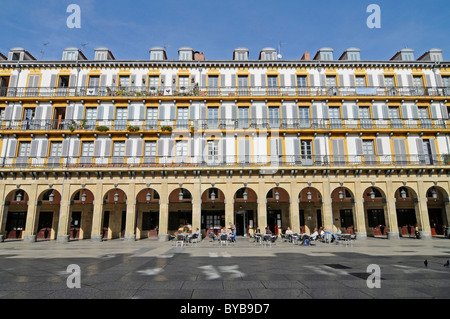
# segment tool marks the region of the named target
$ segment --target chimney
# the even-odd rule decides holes
[[[197,61],[203,61],[205,60],[205,56],[203,52],[199,53],[197,50],[194,54],[194,60]]]
[[[310,53],[306,51],[303,55],[301,59],[303,61],[310,61]]]

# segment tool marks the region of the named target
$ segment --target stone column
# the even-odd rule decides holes
[[[25,230],[23,234],[23,238],[25,242],[36,242],[37,229],[36,231],[37,225],[37,220],[39,217],[37,202],[38,197],[37,192],[37,187],[33,187],[30,191],[26,192],[28,196],[28,206],[27,213]]]
[[[169,237],[168,230],[169,208],[169,198],[168,187],[167,183],[163,183],[159,192],[160,197],[159,206],[159,215],[158,236],[158,240],[161,241],[168,241]]]
[[[201,179],[198,179],[198,183],[194,183],[194,187],[192,195],[192,230],[193,234],[195,232],[197,228],[201,229],[201,209],[202,205],[201,198],[201,193],[209,186],[205,184],[205,188],[201,183]]]
[[[300,233],[300,221],[299,208],[299,204],[298,195],[296,189],[296,183],[291,181],[290,194],[289,216],[290,218],[290,226],[291,230],[295,233]]]
[[[70,200],[70,184],[63,184],[61,197],[60,208],[57,238],[56,237],[57,242],[69,242],[70,220],[71,209]]]
[[[97,186],[94,193],[94,202],[92,227],[91,238],[92,241],[101,242],[102,240],[103,215],[103,185],[97,185]]]
[[[364,191],[359,180],[355,184],[355,191],[354,200],[355,202],[353,206],[354,211],[355,233],[357,239],[367,239],[367,234],[365,218],[364,204],[363,200],[364,196]]]
[[[421,239],[432,239],[431,229],[429,220],[428,207],[427,203],[428,199],[426,195],[427,195],[427,189],[424,185],[422,180],[417,180],[418,191],[418,195],[419,217],[420,221],[418,221],[418,226],[420,227],[419,231]]]
[[[5,238],[6,234],[5,228],[6,224],[7,214],[7,206],[5,205],[6,199],[5,185],[0,186],[0,198],[1,202],[0,213],[0,242],[3,242]]]
[[[393,186],[391,182],[387,182],[386,185],[386,197],[387,205],[386,203],[387,210],[387,214],[389,225],[387,235],[388,239],[399,239],[398,225],[397,221],[396,210],[396,206],[395,191]]]
[[[322,203],[323,215],[323,226],[329,230],[331,232],[333,232],[333,219],[334,219],[332,211],[332,205],[330,189],[328,181],[324,181],[322,184],[323,188],[322,198],[323,204]]]
[[[135,183],[129,183],[127,194],[126,192],[127,198],[126,215],[125,238],[124,236],[125,241],[136,241],[136,187]]]

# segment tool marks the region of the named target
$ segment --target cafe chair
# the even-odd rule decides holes
[[[179,234],[178,236],[177,234],[176,244],[176,246],[177,248],[179,243],[182,248],[183,246],[185,241],[185,237],[184,236]]]
[[[227,247],[228,245],[228,235],[224,234],[223,234],[221,235],[220,236],[220,246],[223,246],[225,244]]]

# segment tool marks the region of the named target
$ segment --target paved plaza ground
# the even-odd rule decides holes
[[[32,243],[16,242],[0,242],[0,299],[11,299],[204,299],[263,300],[286,299],[391,299],[410,298],[427,299],[431,298],[450,299],[450,268],[443,265],[450,259],[450,240],[441,238],[426,240],[404,238],[396,240],[377,239],[355,240],[352,245],[318,243],[313,246],[306,247],[279,241],[272,247],[257,245],[246,238],[238,238],[237,244],[220,247],[219,243],[205,239],[197,245],[176,246],[174,241],[160,242],[149,239],[131,242],[120,239],[100,242],[93,242],[89,240],[61,243],[50,241]],[[380,267],[380,288],[369,288],[367,279],[372,274],[367,267],[374,264]],[[79,277],[80,288],[68,288],[68,282],[76,283],[74,272],[67,271],[70,264],[80,268]],[[426,259],[429,266],[423,265]]]

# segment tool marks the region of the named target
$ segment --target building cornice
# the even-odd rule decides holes
[[[450,67],[450,61],[437,62],[411,61],[300,61],[296,60],[266,61],[252,60],[244,61],[222,60],[198,61],[183,61],[173,60],[161,61],[139,60],[116,60],[112,61],[22,61],[18,62],[8,61],[0,61],[0,68],[4,69],[29,68],[108,68],[188,68],[195,69],[200,67],[205,68],[320,68],[403,68],[427,68],[431,69],[436,68],[446,68]]]

